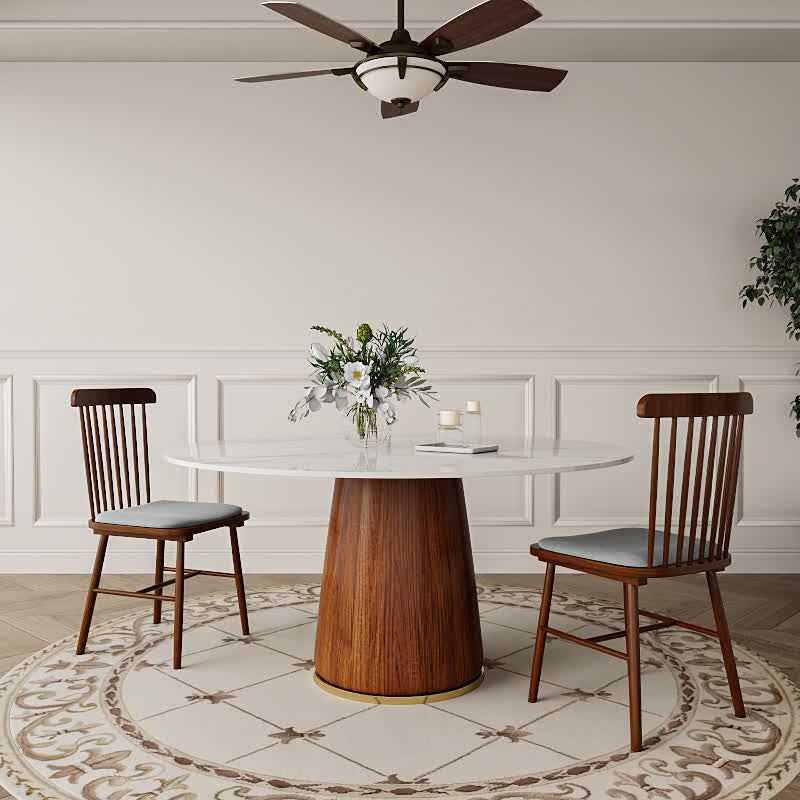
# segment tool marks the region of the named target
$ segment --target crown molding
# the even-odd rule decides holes
[[[294,22],[253,20],[241,21],[215,20],[192,21],[182,20],[61,20],[0,20],[0,29],[17,30],[241,30],[263,29],[268,30],[305,29]],[[650,30],[661,31],[684,30],[736,31],[764,30],[800,30],[800,20],[756,20],[734,21],[691,20],[550,20],[536,22],[525,26],[525,30],[583,31],[600,30]],[[356,29],[394,29],[395,23],[392,19],[374,20],[342,20],[343,24]],[[405,23],[408,29],[429,29],[440,26],[442,19],[429,20],[412,20]]]
[[[142,18],[122,20],[85,14],[83,18],[0,19],[0,62],[76,62],[295,63],[353,64],[342,44],[285,19],[181,19],[177,10],[162,21],[152,9],[141,9]],[[675,19],[645,19],[645,12],[634,8],[614,18],[604,18],[593,8],[591,18],[568,18],[565,11],[560,18],[539,20],[509,35],[480,45],[483,59],[529,64],[534,53],[536,63],[623,62],[689,62],[693,63],[800,62],[800,19],[791,8],[774,9],[775,17],[769,18],[769,9],[758,8],[759,18],[691,19],[691,11],[675,9]],[[350,17],[342,20],[347,26],[364,32],[377,41],[383,41],[395,27],[395,20],[372,18],[370,8],[360,13],[351,6]],[[437,15],[430,5],[424,11],[435,19],[413,19],[406,24],[416,38],[439,27],[448,14]]]

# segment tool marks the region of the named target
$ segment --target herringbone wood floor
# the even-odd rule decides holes
[[[0,575],[0,675],[28,655],[52,641],[77,632],[87,584],[87,576],[59,575]],[[800,684],[800,575],[723,575],[719,578],[734,639],[756,650],[784,672],[796,683]],[[700,575],[651,582],[641,593],[641,607],[714,628],[704,576]],[[618,584],[588,576],[556,575],[556,591],[588,595],[622,604],[621,589]],[[128,598],[103,596],[98,601],[95,619],[107,619],[144,604]],[[296,582],[314,582],[320,579],[315,575],[249,576],[247,583],[252,588]],[[485,576],[487,582],[532,587],[541,587],[542,576],[514,575]],[[199,577],[187,584],[190,595],[230,588],[230,581]],[[143,577],[126,575],[105,577],[103,585],[135,590],[147,582]],[[779,795],[780,800],[800,800],[800,778]],[[10,797],[0,789],[0,800]]]

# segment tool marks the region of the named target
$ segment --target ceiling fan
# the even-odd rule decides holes
[[[363,89],[382,101],[381,110],[383,118],[393,118],[417,112],[421,99],[443,87],[449,79],[504,88],[548,92],[557,87],[568,73],[564,70],[537,66],[483,61],[442,61],[442,56],[489,41],[520,28],[542,15],[525,0],[486,0],[447,22],[420,42],[415,42],[405,28],[404,0],[398,0],[398,26],[388,41],[380,44],[300,3],[275,0],[261,4],[307,27],[364,51],[367,55],[351,68],[337,68],[236,78],[239,82],[254,83],[324,75],[349,76]]]

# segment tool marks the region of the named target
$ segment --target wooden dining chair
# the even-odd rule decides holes
[[[228,577],[235,580],[243,636],[250,634],[237,531],[250,516],[241,507],[229,504],[160,500],[151,502],[151,494],[146,406],[156,402],[156,393],[150,388],[109,389],[77,389],[72,392],[70,405],[79,409],[90,514],[89,527],[100,537],[83,616],[77,648],[78,656],[85,652],[97,595],[103,594],[145,599],[153,602],[153,623],[161,623],[162,602],[174,602],[173,669],[181,669],[184,593],[184,580],[200,575]],[[134,592],[103,588],[99,586],[109,537],[114,536],[156,540],[155,578],[152,585]],[[184,569],[184,547],[196,534],[224,527],[229,527],[234,573]],[[164,566],[165,545],[167,541],[177,543],[175,568]],[[162,589],[175,584],[175,595],[164,595]],[[174,578],[164,580],[164,571],[174,573]],[[141,422],[141,430],[137,425],[137,415]]]
[[[547,564],[532,664],[529,703],[537,700],[547,633],[627,661],[629,691],[631,752],[642,750],[640,654],[640,633],[675,626],[718,638],[736,717],[746,716],[717,574],[732,563],[729,551],[742,440],[744,415],[753,413],[752,395],[743,393],[651,394],[640,398],[636,415],[654,419],[650,492],[649,524],[647,528],[625,528],[573,536],[546,538],[531,546],[530,553]],[[549,617],[556,565],[614,580],[624,584],[625,630],[583,638],[549,627]],[[663,578],[705,572],[717,630],[708,629],[638,608],[638,588],[652,578]],[[661,419],[670,419],[663,530],[657,530],[661,427]],[[678,431],[684,420],[686,429],[679,495],[675,499]],[[602,642],[625,636],[626,652],[607,647]],[[639,615],[657,621],[640,628]],[[677,525],[673,528],[673,508],[678,505]]]

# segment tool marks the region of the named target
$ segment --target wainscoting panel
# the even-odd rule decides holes
[[[14,491],[13,446],[13,378],[9,375],[0,375],[0,526],[12,526],[14,522]]]
[[[306,377],[301,373],[285,377],[247,376],[219,377],[219,439],[312,438],[316,436],[343,436],[342,418],[331,408],[324,408],[312,418],[294,424],[288,421],[288,412],[303,394]],[[333,481],[325,478],[270,478],[233,474],[219,475],[220,501],[236,503],[246,508],[252,514],[248,526],[277,528],[327,527]]]
[[[780,469],[778,465],[790,463],[800,447],[800,442],[795,435],[796,420],[789,415],[789,404],[800,392],[800,378],[793,376],[741,376],[740,383],[742,390],[751,392],[754,399],[754,411],[743,447],[741,469],[745,478],[740,499],[739,525],[758,528],[775,527],[787,529],[795,542],[800,524],[800,495],[797,470]]]
[[[554,525],[560,527],[588,527],[597,529],[646,525],[648,520],[650,463],[653,435],[653,421],[630,416],[640,397],[649,393],[672,392],[717,392],[718,375],[626,375],[612,376],[590,375],[585,376],[560,376],[555,378],[556,407],[555,432],[558,437],[573,440],[608,440],[631,448],[635,454],[635,460],[616,469],[563,475],[555,477]],[[668,449],[660,448],[662,469],[666,469]],[[678,453],[685,449],[685,433],[681,427],[682,437],[678,439]]]
[[[631,465],[570,475],[468,481],[466,488],[477,570],[484,572],[526,572],[540,569],[527,553],[530,542],[551,534],[565,535],[646,521],[652,424],[635,417],[636,403],[642,394],[663,391],[752,391],[757,413],[746,422],[741,481],[741,499],[733,541],[734,568],[743,571],[800,571],[800,502],[794,485],[800,469],[800,442],[795,438],[787,404],[800,390],[794,369],[799,354],[791,349],[483,349],[431,349],[422,354],[442,407],[461,407],[468,398],[482,401],[487,436],[554,437],[613,442],[631,447],[637,456]],[[77,415],[69,405],[69,392],[78,386],[149,385],[157,391],[158,403],[149,417],[154,498],[222,500],[243,504],[253,515],[241,539],[247,570],[263,572],[313,572],[321,570],[332,480],[264,478],[189,471],[166,464],[162,452],[194,440],[343,436],[344,420],[330,407],[293,426],[286,417],[305,384],[305,353],[298,351],[0,352],[0,558],[5,572],[82,572],[90,570],[96,540],[86,528],[86,499]],[[148,572],[152,569],[152,547],[125,540],[109,549],[108,570]],[[227,537],[212,533],[191,543],[190,565],[228,569]],[[395,436],[431,437],[435,412],[409,401],[400,405]]]
[[[438,401],[429,409],[412,401],[403,402],[399,411],[413,429],[433,436],[438,408],[463,408],[466,399],[479,399],[482,404],[482,415],[485,419],[485,435],[487,439],[523,435],[531,438],[534,434],[534,398],[535,378],[531,375],[473,375],[457,377],[431,374],[431,382],[437,392]],[[471,527],[533,526],[533,477],[513,477],[465,481],[465,491]]]
[[[160,448],[180,446],[196,439],[196,380],[193,376],[127,375],[92,377],[76,376],[34,377],[34,477],[33,482],[34,526],[61,527],[85,527],[88,502],[84,465],[80,441],[78,412],[69,405],[71,391],[76,387],[149,386],[157,392],[158,406],[148,408],[148,434],[155,457],[151,457],[151,484],[155,492],[179,500],[197,499],[196,472],[181,469],[168,464],[157,456]]]

